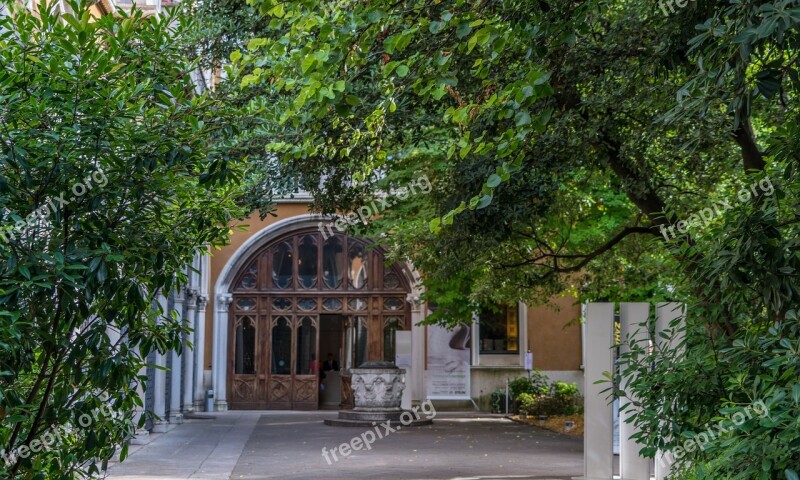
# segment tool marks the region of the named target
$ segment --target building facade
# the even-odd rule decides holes
[[[433,351],[426,326],[420,324],[431,311],[420,299],[422,292],[413,264],[386,264],[382,248],[365,239],[319,227],[331,220],[309,212],[310,198],[301,194],[279,202],[275,216],[262,220],[253,215],[244,231],[234,229],[229,246],[197,256],[186,271],[188,281],[175,292],[162,292],[158,300],[164,312],[177,315],[191,329],[180,352],[150,353],[147,369],[140,372],[149,379],[139,390],[145,404],[139,415],[151,411],[145,428],[138,431],[134,443],[147,442],[148,431],[163,432],[182,422],[185,415],[207,410],[348,408],[351,404],[348,370],[368,361],[395,361],[402,354],[406,371],[406,388],[413,403],[428,399],[429,360]],[[582,336],[579,307],[572,298],[552,299],[558,309],[512,305],[476,312],[473,323],[460,329],[461,348],[468,351],[469,399],[486,411],[492,391],[525,374],[526,352],[533,354],[533,367],[545,372],[551,379],[582,383]],[[105,15],[130,8],[130,1],[99,0],[92,8],[93,15]],[[200,92],[213,83],[214,74],[198,71],[194,78]],[[151,14],[158,14],[167,2],[148,0],[137,5]],[[58,11],[67,11],[68,5],[61,4]]]
[[[398,332],[406,332],[411,344],[406,383],[414,402],[427,399],[428,327],[419,324],[431,312],[420,300],[422,291],[413,265],[385,263],[383,250],[369,241],[342,233],[328,234],[318,226],[331,220],[308,212],[309,197],[280,201],[275,216],[262,220],[252,217],[243,232],[235,228],[229,245],[195,261],[192,283],[181,298],[186,318],[193,322],[194,336],[186,341],[195,347],[183,356],[183,382],[171,381],[171,386],[183,385],[181,411],[205,410],[208,390],[213,392],[213,409],[220,411],[231,409],[295,409],[348,408],[349,370],[366,361],[395,361]],[[470,396],[483,409],[489,409],[489,396],[495,389],[504,387],[506,381],[525,375],[525,353],[531,351],[534,365],[553,379],[582,383],[582,340],[579,307],[572,298],[554,299],[557,311],[550,307],[506,306],[477,313],[468,333]],[[165,389],[155,387],[156,396]]]

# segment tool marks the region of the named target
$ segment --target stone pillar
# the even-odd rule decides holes
[[[149,431],[144,428],[144,426],[139,427],[138,424],[145,412],[144,406],[146,402],[145,392],[143,383],[137,379],[136,391],[141,401],[141,406],[136,406],[133,421],[135,428],[134,436],[130,440],[130,444],[135,445],[144,445],[150,442]],[[143,366],[138,373],[138,377],[142,377],[146,378],[147,374],[147,367]],[[141,357],[141,350],[137,345],[136,349],[137,355]]]
[[[153,412],[155,417],[152,431],[156,433],[162,433],[169,430],[169,424],[167,423],[166,400],[166,364],[166,356],[156,351],[155,354],[155,365],[153,390],[154,396],[154,407]],[[160,292],[157,297],[160,305],[162,315],[167,315],[168,311],[167,298]]]
[[[177,350],[171,351],[171,372],[170,393],[169,420],[170,424],[178,424],[183,423],[183,416],[181,412],[182,359]],[[174,294],[174,309],[177,314],[178,321],[183,325],[183,306],[184,300],[182,288],[177,288]]]
[[[197,292],[192,289],[186,289],[186,298],[187,312],[184,320],[192,330],[186,334],[184,341],[184,352],[183,357],[185,362],[184,383],[183,402],[182,409],[184,413],[195,412],[194,398],[195,390],[194,386],[195,374],[195,352],[198,345],[192,345],[192,341],[195,335],[196,325],[196,316]]]
[[[602,392],[609,386],[604,383],[598,384],[594,383],[604,379],[603,372],[613,372],[613,357],[614,307],[614,303],[588,303],[586,324],[587,340],[587,355],[584,375],[585,409],[584,458],[585,478],[608,480],[613,479],[613,409],[609,401],[607,392]]]
[[[620,398],[621,405],[629,404],[625,412],[621,412],[619,424],[620,459],[620,475],[622,479],[643,480],[650,480],[650,459],[640,456],[639,451],[644,447],[630,437],[641,431],[631,421],[641,410],[632,404],[637,401],[637,397],[629,392],[627,398]],[[649,336],[648,322],[650,309],[650,303],[620,303],[620,354],[629,353],[633,344],[644,348],[648,348]],[[627,390],[636,380],[636,376],[622,376],[621,381],[622,390]]]
[[[409,373],[409,383],[408,387],[412,402],[424,400],[424,394],[422,385],[424,384],[425,346],[425,327],[416,325],[425,319],[424,309],[425,305],[420,299],[419,294],[413,293],[407,297],[411,307],[411,370]]]
[[[215,398],[214,406],[216,411],[227,411],[227,403],[226,399],[227,387],[227,347],[228,313],[230,304],[232,301],[232,295],[228,293],[217,294],[216,301],[212,362],[213,387]]]
[[[195,378],[194,407],[195,411],[202,411],[205,406],[204,375],[204,369],[205,361],[204,357],[205,345],[205,314],[207,302],[207,297],[201,295],[197,297],[197,314],[195,322],[195,369]]]
[[[676,332],[674,327],[682,327],[685,320],[685,305],[677,302],[671,302],[667,303],[656,303],[656,309],[655,328],[653,342],[656,347],[656,351],[676,350],[679,355],[682,351],[683,347],[681,345],[683,339],[681,332]],[[656,453],[655,462],[655,480],[665,480],[672,472],[672,466],[675,458],[673,452],[660,450]],[[666,340],[662,335],[667,336]]]

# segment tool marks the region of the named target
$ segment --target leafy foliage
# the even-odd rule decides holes
[[[227,240],[229,220],[243,213],[234,204],[243,168],[214,149],[212,140],[231,134],[225,114],[208,96],[196,94],[190,75],[194,66],[183,58],[181,21],[177,16],[146,17],[135,9],[128,15],[92,17],[86,4],[67,2],[72,12],[58,15],[46,4],[35,13],[14,2],[6,5],[10,15],[0,18],[0,176],[0,358],[0,446],[9,460],[0,463],[3,478],[59,478],[94,477],[122,442],[134,432],[133,413],[142,404],[135,387],[147,379],[138,375],[150,351],[180,350],[185,326],[152,306],[157,292],[169,292],[185,279],[182,272],[197,252]],[[25,456],[49,431],[66,431],[53,446]],[[110,404],[113,413],[95,417],[89,429],[80,418]]]
[[[439,306],[430,322],[455,324],[470,319],[471,312],[486,301],[544,303],[555,294],[571,293],[583,300],[679,300],[690,304],[686,358],[651,370],[646,357],[637,358],[642,423],[647,454],[676,447],[678,437],[754,396],[787,395],[774,403],[791,415],[792,407],[784,402],[797,378],[772,371],[773,362],[794,373],[794,358],[784,350],[739,358],[740,342],[797,343],[797,332],[788,326],[797,313],[797,186],[798,138],[797,10],[792,2],[693,2],[669,16],[651,1],[529,2],[514,0],[323,4],[301,1],[254,0],[252,4],[269,20],[269,29],[231,56],[230,74],[253,98],[250,111],[263,117],[267,147],[315,196],[315,208],[329,214],[367,204],[377,191],[392,192],[423,171],[435,185],[432,194],[406,200],[352,233],[381,239],[398,260],[410,260],[423,274],[427,300]],[[796,426],[781,422],[726,439],[724,461],[701,471],[715,478],[791,478]],[[774,194],[754,192],[750,200],[736,201],[738,192],[767,177],[778,185]],[[698,213],[717,204],[732,204],[704,221]],[[703,468],[711,460],[701,452],[683,464]],[[768,452],[750,440],[778,437]]]
[[[509,385],[510,392],[512,397],[518,400],[522,394],[537,395],[546,394],[549,390],[548,377],[539,370],[533,370],[530,377],[520,377],[510,382]]]

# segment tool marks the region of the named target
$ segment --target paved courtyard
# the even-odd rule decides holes
[[[324,426],[322,422],[325,418],[336,418],[336,412],[234,412],[216,413],[213,419],[192,419],[167,434],[155,434],[148,445],[131,448],[131,453],[124,463],[111,465],[108,478],[123,480],[180,479],[460,479],[569,479],[582,474],[582,440],[515,423],[497,416],[474,414],[438,413],[432,426],[408,428],[391,433],[372,443],[370,450],[362,449],[336,461],[329,455],[330,463],[322,456],[323,446],[329,451],[363,433],[368,429]]]

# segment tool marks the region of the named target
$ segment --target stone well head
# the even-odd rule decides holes
[[[379,361],[362,363],[358,368],[351,369],[352,377],[352,387],[355,410],[382,411],[399,411],[405,386],[404,376],[405,370],[399,368],[391,362]]]

